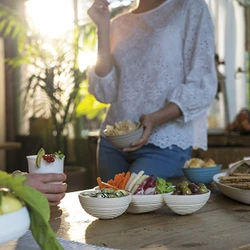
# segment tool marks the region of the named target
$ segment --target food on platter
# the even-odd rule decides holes
[[[94,190],[93,192],[83,193],[82,195],[91,197],[96,198],[106,198],[104,199],[111,198],[118,198],[123,197],[129,195],[129,192],[125,191],[125,190],[109,188],[104,188],[100,190]]]
[[[115,175],[114,179],[111,179],[106,182],[103,182],[100,177],[97,177],[97,181],[100,191],[104,188],[123,189],[135,195],[143,195],[160,194],[164,193],[173,192],[174,190],[174,186],[173,188],[172,183],[159,177],[155,178],[154,177],[153,175],[146,175],[142,169],[139,173],[134,173],[126,172],[120,173]]]
[[[213,159],[209,158],[205,158],[204,160],[197,158],[191,158],[191,159],[185,162],[184,167],[185,168],[200,168],[211,167],[215,167],[217,165]]]
[[[230,186],[235,188],[244,189],[250,190],[250,160],[243,160],[235,163],[230,167],[225,176],[221,176],[218,178],[220,183],[225,185]]]
[[[202,194],[210,192],[209,191],[206,186],[205,184],[201,183],[200,182],[197,186],[195,183],[190,183],[186,181],[179,182],[176,186],[175,190],[172,195],[195,195]]]
[[[131,121],[130,120],[126,120],[124,121],[119,121],[114,123],[116,124],[112,125],[106,125],[106,129],[104,131],[105,134],[109,136],[113,136],[126,134],[135,131],[139,126],[139,124]]]
[[[7,173],[3,171],[0,171],[0,186],[5,187],[4,191],[1,191],[0,199],[1,207],[1,213],[6,213],[7,210],[9,213],[0,215],[0,219],[12,214],[22,210],[26,206],[30,219],[30,229],[34,238],[41,249],[57,249],[59,250],[63,248],[58,241],[49,223],[50,214],[50,210],[48,200],[43,194],[36,190],[26,185],[25,184],[26,180],[26,176],[19,174],[12,175]],[[11,227],[15,228],[17,225],[15,224]],[[2,230],[1,234],[6,230]],[[17,224],[17,221],[13,222]],[[9,235],[4,235],[7,237]],[[24,215],[23,213],[21,217]]]

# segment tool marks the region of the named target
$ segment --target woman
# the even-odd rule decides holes
[[[111,104],[101,128],[102,131],[108,124],[112,125],[117,121],[131,120],[135,122],[139,120],[145,129],[142,137],[129,148],[120,150],[111,145],[101,133],[98,151],[98,165],[101,178],[106,181],[111,178],[117,173],[129,171],[138,173],[142,169],[147,174],[166,178],[182,175],[181,167],[191,156],[192,148],[207,149],[207,122],[206,113],[215,96],[217,88],[216,72],[214,62],[214,44],[213,25],[205,0],[142,0],[138,2],[136,8],[111,20],[107,0],[96,0],[87,12],[97,26],[98,42],[98,56],[96,65],[89,71],[89,92],[95,96],[100,102]]]

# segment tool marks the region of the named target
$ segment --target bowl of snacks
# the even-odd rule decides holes
[[[186,181],[177,184],[175,190],[172,194],[163,194],[163,198],[168,208],[174,212],[180,215],[185,215],[193,213],[197,211],[203,207],[207,202],[209,199],[211,192],[205,185],[206,184],[201,183],[197,185],[194,183],[190,183]]]
[[[106,138],[115,146],[122,149],[123,148],[127,148],[131,146],[131,144],[140,139],[143,133],[143,126],[140,125],[140,123],[133,122],[129,120],[125,120],[127,121],[117,122],[113,125],[107,125],[105,130],[103,131]]]
[[[10,190],[1,187],[0,192],[0,225],[2,225],[4,230],[0,230],[0,245],[1,245],[15,239],[19,238],[24,235],[29,228],[30,224],[30,221],[29,212],[27,208],[24,204],[20,199],[10,192]]]
[[[204,159],[204,160],[197,158],[191,158],[188,162],[187,160],[182,170],[184,175],[190,182],[194,182],[196,184],[202,183],[206,185],[212,182],[213,180],[213,176],[221,171],[221,165],[216,164],[211,158],[209,159]]]
[[[156,180],[153,175],[148,175],[144,174],[144,171],[141,171],[137,174],[132,172],[131,178],[128,182],[126,189],[131,192],[132,196],[131,202],[126,212],[129,213],[139,214],[140,213],[146,213],[154,211],[164,206],[164,203],[162,195],[163,192],[173,192],[173,187],[171,190],[172,183],[168,182],[158,176]]]
[[[121,215],[125,212],[129,205],[131,200],[131,194],[125,190],[109,188],[104,188],[102,189],[91,189],[85,190],[79,193],[78,197],[81,205],[84,210],[89,214],[97,218],[102,219],[112,219],[117,217]]]
[[[164,206],[164,202],[163,200],[162,193],[169,192],[173,192],[174,188],[172,187],[172,183],[168,182],[163,179],[158,177],[156,178],[152,175],[147,175],[142,169],[139,173],[135,173],[125,172],[116,174],[113,179],[108,180],[107,183],[103,182],[99,176],[97,179],[98,187],[95,188],[101,189],[104,187],[111,187],[116,189],[120,188],[120,189],[128,191],[131,195],[131,201],[126,211],[128,213],[133,213],[135,214],[152,212]]]

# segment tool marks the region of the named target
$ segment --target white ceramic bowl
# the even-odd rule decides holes
[[[1,227],[0,234],[0,245],[19,238],[24,235],[29,228],[30,224],[30,219],[28,210],[25,206],[19,210],[14,212],[2,215],[0,215],[0,223]]]
[[[139,128],[134,131],[131,132],[126,134],[120,135],[110,136],[104,133],[108,141],[109,141],[115,146],[119,148],[126,148],[130,147],[132,143],[133,143],[139,139],[140,139],[143,133],[143,128],[141,125]]]
[[[121,197],[117,198],[99,198],[91,197],[83,195],[85,192],[85,194],[90,193],[99,192],[99,190],[93,189],[90,189],[86,190],[81,191],[78,196],[82,207],[87,213],[97,218],[102,219],[112,219],[121,215],[126,211],[130,203],[131,199],[131,195],[130,193],[126,196]]]
[[[214,175],[213,179],[216,185],[224,195],[228,196],[230,198],[235,200],[246,204],[250,204],[250,190],[245,190],[228,186],[219,182],[219,177],[222,176],[226,176],[226,173],[221,173]]]
[[[162,207],[164,204],[163,196],[160,194],[157,194],[153,195],[132,195],[131,203],[130,204],[126,212],[129,213],[136,213],[134,214],[141,213],[145,213],[149,212],[154,211]]]
[[[204,194],[190,195],[177,195],[167,194],[163,194],[163,198],[167,206],[174,212],[178,214],[183,215],[190,214],[195,212],[202,208],[207,202],[210,196],[211,192],[210,190],[209,192]]]

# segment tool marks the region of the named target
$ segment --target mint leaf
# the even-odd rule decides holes
[[[33,236],[39,246],[43,249],[63,250],[63,248],[58,241],[49,223],[50,213],[50,209],[49,204],[47,198],[43,194],[36,190],[26,185],[25,186],[26,177],[18,174],[14,176],[5,172],[0,171],[0,186],[3,186],[9,189],[19,198],[26,203],[27,209],[28,207],[31,222],[30,227]]]

